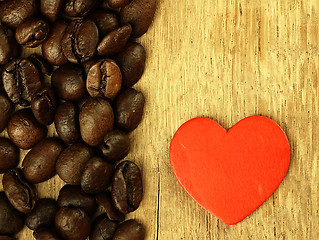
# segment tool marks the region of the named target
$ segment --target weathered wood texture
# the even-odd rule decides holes
[[[132,151],[127,158],[136,162],[142,167],[145,186],[145,197],[139,209],[128,217],[138,218],[146,227],[148,240],[233,239],[277,239],[310,240],[319,239],[319,132],[319,88],[318,84],[319,50],[319,2],[315,0],[266,0],[203,0],[199,1],[187,0],[158,0],[158,8],[154,22],[147,34],[140,38],[148,53],[146,69],[141,81],[135,86],[146,94],[147,102],[143,123],[131,135]],[[274,194],[259,208],[246,219],[237,225],[227,226],[203,210],[184,192],[175,179],[170,167],[168,151],[171,138],[180,125],[191,118],[202,116],[209,117],[217,121],[225,128],[229,128],[241,119],[254,114],[259,114],[272,118],[285,130],[290,141],[292,153],[291,164],[286,177]],[[63,184],[57,176],[47,183],[39,184],[40,197],[57,197],[58,191]],[[19,239],[32,239],[31,231],[26,229],[19,235]]]

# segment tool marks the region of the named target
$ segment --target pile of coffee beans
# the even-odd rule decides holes
[[[38,240],[84,240],[88,238],[92,240],[137,240],[145,238],[145,228],[135,219],[125,220],[125,215],[136,210],[143,198],[143,185],[141,171],[135,163],[125,159],[130,150],[130,142],[129,133],[137,128],[142,119],[145,100],[144,95],[132,87],[141,77],[144,71],[146,56],[145,48],[135,40],[146,33],[155,16],[156,0],[0,0],[0,133],[6,129],[8,137],[0,137],[0,172],[3,176],[2,181],[3,189],[0,193],[0,240],[16,239],[15,236],[25,225],[33,231],[34,238]],[[66,184],[60,191],[57,199],[38,199],[36,184],[46,181],[57,174]],[[26,57],[21,57],[24,48],[37,48],[42,48],[42,54],[32,54]],[[47,137],[49,125],[55,126],[55,136]],[[29,150],[23,160],[20,165],[20,150]],[[102,215],[98,214],[97,208],[103,209]]]

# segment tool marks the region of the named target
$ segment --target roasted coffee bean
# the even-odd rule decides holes
[[[99,61],[97,58],[92,58],[94,59],[91,59],[85,62],[81,63],[81,67],[82,66],[84,70],[86,75],[87,75],[91,66]]]
[[[54,118],[54,115],[56,110],[57,104],[55,95],[52,89],[47,87],[42,87],[33,95],[31,103],[31,108],[34,115],[34,116],[40,124],[45,125],[49,125],[53,122]]]
[[[86,102],[81,109],[79,116],[80,128],[82,139],[88,144],[92,146],[97,146],[102,144],[105,134],[111,130],[113,126],[114,118],[112,107],[110,105],[107,101],[101,98],[93,98],[86,101]]]
[[[121,72],[115,61],[109,59],[101,60],[91,66],[88,73],[86,85],[88,93],[93,97],[100,97],[111,98],[115,97],[121,88]]]
[[[14,238],[7,236],[0,236],[0,240],[16,240]]]
[[[19,110],[13,114],[8,123],[7,131],[10,139],[12,140],[15,145],[22,149],[26,150],[31,148],[41,141],[46,136],[47,132],[47,128],[43,125],[39,124],[33,115],[31,109],[28,108]]]
[[[9,170],[14,168],[18,165],[19,161],[19,150],[10,140],[6,138],[0,137],[0,173],[4,173]]]
[[[63,207],[61,208],[60,208],[56,215],[55,222],[56,229],[58,232],[64,239],[69,240],[85,240],[88,236],[90,232],[91,226],[90,219],[87,215],[83,210],[79,208],[69,207]]]
[[[66,102],[59,105],[59,106],[56,111],[54,123],[55,123],[56,130],[58,134],[58,135],[65,143],[70,144],[78,142],[81,140],[81,136],[79,126],[79,114],[76,106],[71,102]]]
[[[119,26],[119,22],[117,14],[115,12],[103,10],[98,10],[94,12],[91,17],[94,21],[96,24],[99,30],[100,35],[104,36],[108,33],[118,28]]]
[[[32,96],[41,86],[41,79],[40,74],[38,70],[34,64],[30,60],[24,59],[19,59],[12,61],[6,65],[2,73],[4,88],[9,98],[13,103],[23,105],[21,106],[26,106],[30,105],[31,100]]]
[[[80,112],[81,110],[81,109],[86,102],[87,100],[91,99],[90,95],[87,94],[78,101],[77,102],[77,106],[79,110]]]
[[[62,41],[62,46],[63,52],[65,56],[70,62],[75,63],[81,63],[86,61],[92,58],[95,54],[99,39],[99,34],[98,29],[94,21],[90,19],[84,20],[76,20],[70,23],[65,32]]]
[[[55,216],[58,210],[58,206],[56,201],[53,199],[45,198],[43,199],[39,199],[36,204],[35,208],[26,216],[25,223],[30,230],[35,230],[39,228],[46,227],[50,227],[54,226]]]
[[[140,92],[139,92],[132,88],[128,88],[121,92],[119,94],[115,100],[114,112],[115,120],[115,125],[119,128],[125,131],[129,132],[134,130],[138,126],[141,121],[143,115],[145,100],[144,95]]]
[[[119,8],[124,7],[124,6],[129,4],[132,0],[109,0],[108,3],[110,7],[115,8]]]
[[[33,232],[33,235],[36,240],[62,240],[56,233],[51,230],[43,228],[40,228]]]
[[[146,33],[153,20],[156,8],[156,0],[132,0],[131,3],[121,8],[120,15],[120,20],[122,24],[130,23],[132,27],[133,31],[132,32],[131,37],[136,38],[140,37],[141,36],[145,33]]]
[[[11,28],[17,28],[20,24],[36,14],[39,8],[39,5],[38,0],[7,0],[0,4],[0,19],[3,24]]]
[[[0,134],[7,126],[7,124],[12,113],[14,109],[14,107],[12,103],[10,101],[5,95],[0,92]]]
[[[98,45],[97,48],[98,54],[101,56],[110,56],[121,51],[125,46],[129,38],[132,31],[132,28],[130,24],[125,24],[127,25],[122,26],[107,34]]]
[[[143,197],[143,188],[142,177],[140,171],[138,167],[135,163],[129,161],[125,161],[117,165],[113,178],[112,187],[112,197],[115,207],[121,212],[126,214],[130,212],[135,211],[138,207]]]
[[[20,169],[14,169],[7,172],[3,175],[3,177],[2,182],[4,191],[8,199],[15,208],[19,211],[24,213],[28,213],[32,211],[34,209],[36,202],[36,191],[34,185],[33,185],[25,180],[22,173]]]
[[[56,166],[56,171],[60,178],[65,182],[72,185],[80,185],[83,171],[87,162],[92,158],[93,154],[93,150],[85,144],[79,143],[70,146],[63,151],[60,155],[57,161]]]
[[[95,197],[94,195],[90,195],[86,193],[82,190],[80,186],[76,185],[77,186],[70,185],[66,185],[60,190],[58,198],[58,203],[59,207],[65,207],[70,206],[77,207],[82,209],[90,216],[91,216],[95,213],[97,206],[96,202]]]
[[[114,205],[112,199],[111,194],[108,190],[107,192],[100,193],[96,195],[96,202],[103,207],[105,211],[108,218],[113,221],[120,221],[118,222],[124,221],[126,215],[116,209]]]
[[[85,193],[94,194],[105,191],[109,185],[110,184],[113,170],[114,166],[109,163],[98,157],[93,157],[87,162],[83,172],[81,182],[81,186]]]
[[[53,177],[56,172],[55,168],[57,159],[61,153],[64,149],[64,147],[60,140],[55,138],[47,138],[38,144],[28,152],[24,159],[22,163],[22,171],[26,179],[30,182],[34,183],[38,183],[43,182]]]
[[[100,146],[100,150],[101,148],[103,154],[108,161],[115,162],[124,158],[128,155],[130,148],[130,143],[128,134],[125,133],[119,130],[112,130],[105,135],[103,144]]]
[[[62,6],[64,0],[41,0],[41,14],[45,17],[51,22],[55,22],[58,16],[60,10]]]
[[[98,5],[100,1],[101,0],[66,0],[65,2],[64,9],[63,9],[65,14],[68,16],[73,17],[82,17],[86,15],[95,9]]]
[[[53,70],[52,65],[51,65],[41,56],[37,54],[31,54],[28,58],[29,60],[33,62],[38,69],[39,71],[48,76],[51,76]]]
[[[49,36],[46,41],[42,44],[42,54],[45,59],[50,63],[53,65],[60,66],[67,63],[68,61],[66,57],[64,55],[61,42],[68,25],[65,21],[59,21],[54,24],[54,25]]]
[[[115,233],[114,232],[113,240],[143,240],[145,237],[145,230],[143,226],[135,220],[133,219],[132,219],[124,222],[119,225]]]
[[[51,80],[52,87],[56,92],[59,97],[65,100],[69,100],[71,101],[78,100],[84,95],[86,90],[85,83],[85,75],[83,70],[79,65],[71,64],[70,63],[62,66],[61,66],[53,72]]]
[[[93,224],[93,227],[90,236],[89,240],[112,240],[113,235],[116,230],[117,226],[118,226],[118,222],[113,221],[109,220],[106,214],[102,214],[96,218]]]
[[[118,54],[114,58],[118,65],[121,70],[122,76],[122,87],[126,88],[131,87],[140,79],[144,71],[146,58],[146,53],[144,48],[141,44],[134,42],[129,42],[126,46],[123,51]]]
[[[23,214],[18,211],[12,206],[4,192],[0,192],[0,234],[3,235],[13,235],[17,233],[23,228],[24,224],[24,218]]]
[[[50,28],[48,23],[41,19],[36,18],[32,18],[22,23],[17,27],[15,35],[16,39],[19,44],[29,48],[33,48],[38,46],[43,42],[45,41],[49,34]]]
[[[11,59],[18,56],[19,52],[19,47],[15,39],[13,31],[5,27],[0,25],[0,65],[4,65],[8,63]]]

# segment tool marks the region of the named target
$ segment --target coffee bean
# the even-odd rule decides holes
[[[96,202],[95,197],[94,195],[90,195],[86,193],[82,190],[80,186],[76,185],[77,186],[70,185],[66,185],[60,190],[58,198],[58,204],[60,208],[63,207],[71,206],[80,208],[84,210],[89,216],[91,216],[95,213],[97,206]]]
[[[82,17],[86,15],[95,9],[98,5],[100,1],[101,0],[66,0],[65,2],[64,9],[63,9],[65,14],[71,17]]]
[[[121,71],[117,65],[114,61],[110,59],[101,60],[91,66],[87,76],[87,80],[86,85],[88,93],[93,97],[100,97],[111,98],[115,97],[121,88]]]
[[[107,101],[101,98],[96,98],[92,99],[88,99],[81,109],[79,117],[81,135],[83,140],[88,144],[92,146],[96,146],[102,144],[105,134],[111,130],[113,126],[114,118],[112,107],[110,105]]]
[[[101,56],[111,56],[121,51],[125,46],[129,38],[132,31],[132,28],[130,24],[127,24],[114,30],[106,35],[98,45],[97,48],[98,54]]]
[[[55,216],[58,210],[58,206],[56,201],[53,199],[46,198],[42,199],[39,199],[36,204],[35,208],[29,213],[27,215],[25,221],[25,225],[32,230],[35,230],[39,228],[46,227],[50,227],[54,226],[54,224]]]
[[[47,128],[37,122],[32,113],[31,109],[27,108],[19,110],[13,114],[9,121],[7,130],[9,137],[13,142],[17,146],[22,149],[26,150],[31,148],[41,141],[46,136],[47,132]]]
[[[87,162],[83,172],[81,182],[81,186],[84,191],[85,192],[89,194],[95,194],[101,192],[106,191],[107,188],[111,181],[112,174],[114,166],[110,164],[102,159],[98,157],[93,157]]]
[[[84,20],[76,20],[70,23],[67,28],[64,34],[62,41],[62,46],[63,52],[65,56],[70,62],[75,63],[81,63],[93,58],[94,54],[95,54],[99,39],[99,34],[98,29],[96,25],[93,20],[88,19]]]
[[[39,4],[37,0],[7,0],[0,4],[0,19],[2,23],[3,24],[11,28],[17,28],[18,26],[29,18],[37,14],[39,8]]]
[[[79,143],[70,146],[63,151],[60,155],[57,161],[56,166],[56,171],[60,178],[65,182],[72,185],[79,185],[81,182],[81,177],[87,161],[89,161],[93,155],[92,149],[86,145],[81,143]]]
[[[37,54],[31,54],[28,58],[29,60],[33,62],[36,67],[37,67],[40,72],[48,76],[51,76],[53,70],[52,65],[51,65],[41,56]]]
[[[0,92],[0,134],[7,126],[7,124],[12,113],[14,109],[14,107],[12,103],[10,101],[6,96]]]
[[[131,219],[124,222],[119,225],[113,237],[113,240],[143,240],[145,237],[145,230],[143,226],[135,220]]]
[[[48,38],[47,39],[42,45],[42,54],[45,59],[50,63],[53,65],[60,66],[67,63],[68,61],[66,57],[64,55],[61,42],[68,25],[65,21],[60,20],[55,23]]]
[[[102,151],[103,154],[108,161],[115,162],[124,158],[128,155],[130,148],[130,143],[128,134],[125,133],[119,130],[114,130],[109,132],[105,135],[103,144],[100,147]]]
[[[124,6],[129,4],[132,0],[109,0],[108,2],[109,6],[115,8],[119,8],[124,7]]]
[[[70,144],[78,142],[82,139],[81,138],[79,126],[79,114],[76,106],[71,102],[66,102],[59,105],[59,106],[56,111],[54,123],[55,123],[56,130],[58,134],[58,135],[65,143]]]
[[[78,101],[77,102],[77,107],[79,110],[80,112],[81,110],[81,109],[86,102],[87,100],[91,99],[90,95],[87,94],[85,95]]]
[[[64,149],[64,147],[60,140],[55,138],[47,138],[38,144],[32,149],[28,153],[25,157],[22,163],[22,171],[26,179],[30,182],[34,183],[38,183],[43,182],[53,177],[56,172],[55,168],[57,159],[61,153]]]
[[[18,165],[19,161],[19,150],[10,140],[6,138],[0,137],[0,173],[4,173],[9,170],[14,168]]]
[[[141,121],[143,115],[145,100],[144,95],[140,92],[139,92],[132,88],[128,88],[118,94],[117,98],[115,99],[114,112],[115,120],[115,124],[118,128],[128,132],[132,131],[138,126]]]
[[[40,74],[38,70],[34,64],[30,60],[24,59],[19,59],[12,61],[6,65],[2,73],[4,88],[9,98],[13,103],[23,105],[21,106],[26,106],[30,105],[31,100],[32,96],[41,86],[41,79]]]
[[[2,182],[4,191],[8,199],[15,208],[19,211],[24,213],[28,213],[32,211],[35,206],[36,202],[36,191],[34,185],[31,184],[27,182],[24,178],[22,173],[20,169],[14,169],[7,172],[3,175],[3,177]]]
[[[20,48],[15,39],[13,31],[8,28],[5,27],[0,25],[0,65],[4,65],[8,63],[11,59],[18,56]]]
[[[34,116],[40,124],[45,125],[49,125],[53,122],[57,104],[55,95],[52,89],[47,87],[42,87],[33,95],[31,103],[31,108],[34,115]]]
[[[41,0],[41,6],[40,11],[41,9],[41,14],[45,17],[51,22],[55,22],[58,16],[60,10],[62,6],[64,0]]]
[[[83,210],[79,208],[69,207],[63,207],[61,208],[60,208],[56,215],[55,222],[56,229],[61,236],[65,239],[68,240],[84,240],[88,237],[91,228],[90,219]]]
[[[51,80],[52,87],[56,92],[59,97],[65,100],[69,100],[71,101],[78,100],[84,95],[86,90],[85,83],[85,75],[83,70],[79,65],[71,64],[70,63],[62,66],[61,66],[53,72]]]
[[[93,58],[85,62],[81,63],[81,67],[82,66],[84,70],[86,75],[87,75],[91,66],[99,61],[100,61],[100,60],[96,58]]]
[[[120,221],[118,222],[124,221],[126,215],[116,209],[114,205],[112,199],[111,194],[108,190],[107,192],[100,193],[96,195],[96,202],[100,205],[102,206],[105,211],[108,218],[113,221]]]
[[[41,19],[36,18],[32,18],[22,23],[17,27],[15,35],[16,39],[19,44],[29,48],[33,48],[38,46],[43,42],[45,41],[49,34],[50,28],[48,23]]]
[[[120,15],[120,20],[122,24],[130,23],[132,27],[132,32],[131,37],[136,38],[140,37],[141,36],[145,33],[146,33],[153,20],[156,8],[156,0],[132,0],[131,3],[121,8]]]
[[[0,192],[0,234],[3,235],[13,235],[17,233],[23,228],[24,224],[24,218],[23,214],[18,211],[12,206],[4,192]]]
[[[44,228],[40,228],[33,232],[33,235],[36,240],[62,240],[56,233],[51,230]]]
[[[125,161],[117,165],[113,178],[112,187],[112,197],[115,207],[121,212],[126,214],[130,212],[135,211],[138,207],[143,197],[143,188],[142,177],[140,171],[138,167],[135,163],[129,161]]]
[[[93,228],[90,235],[90,240],[112,240],[113,235],[116,230],[118,223],[113,221],[109,220],[106,214],[101,214],[103,215],[99,215],[95,220],[93,224]]]
[[[119,22],[117,14],[115,12],[102,10],[98,10],[94,12],[91,17],[96,24],[99,30],[100,35],[104,36],[108,33],[118,28],[119,26]]]
[[[146,53],[144,48],[141,44],[134,42],[129,42],[123,50],[123,51],[118,54],[114,58],[118,65],[121,70],[122,76],[122,87],[126,88],[131,87],[140,79],[144,71],[146,58]]]

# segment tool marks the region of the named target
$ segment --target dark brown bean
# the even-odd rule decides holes
[[[85,81],[85,75],[83,70],[79,65],[71,64],[70,63],[59,67],[59,68],[54,71],[52,75],[51,82],[52,87],[56,92],[59,97],[65,100],[68,100],[73,101],[78,100],[83,96],[84,96],[86,90]]]
[[[120,15],[120,20],[122,24],[130,23],[132,27],[133,30],[131,35],[133,38],[137,38],[141,36],[145,33],[146,33],[153,20],[156,8],[156,0],[132,0],[131,3],[121,8]]]
[[[91,226],[90,219],[83,210],[79,208],[69,207],[64,207],[60,208],[56,215],[55,222],[56,229],[61,236],[65,239],[68,240],[85,240],[88,236],[90,232]]]
[[[144,95],[140,92],[139,92],[132,88],[128,88],[121,92],[119,94],[115,100],[114,111],[115,120],[115,124],[118,128],[128,132],[132,131],[138,126],[141,121],[143,115],[145,100]]]
[[[19,47],[15,39],[13,31],[5,27],[0,25],[0,65],[4,65],[8,63],[11,59],[18,56],[20,48]]]
[[[115,8],[119,8],[124,7],[124,6],[129,4],[132,0],[109,0],[108,3],[110,7]]]
[[[96,98],[92,99],[88,99],[81,109],[79,117],[81,135],[83,140],[88,144],[92,146],[97,146],[102,144],[105,134],[111,130],[113,126],[114,118],[112,107],[110,105],[107,101],[101,98]]]
[[[25,221],[25,225],[32,230],[35,230],[39,228],[46,227],[50,227],[54,226],[54,224],[55,216],[58,210],[58,206],[56,201],[53,199],[46,198],[42,199],[39,199],[36,204],[35,208],[29,213],[27,215]]]
[[[19,150],[10,140],[6,138],[0,137],[0,173],[4,173],[11,169],[15,168],[18,165],[19,161]]]
[[[7,124],[12,113],[13,113],[14,107],[12,103],[10,101],[5,95],[0,92],[0,134],[7,126]]]
[[[97,58],[92,58],[94,59],[91,59],[85,62],[81,63],[81,67],[82,66],[84,70],[86,75],[87,75],[91,66],[99,61]]]
[[[41,14],[45,17],[51,22],[55,22],[57,18],[61,8],[64,1],[65,0],[41,0]]]
[[[105,211],[108,218],[113,221],[120,221],[118,222],[124,221],[125,217],[125,214],[117,210],[113,203],[112,199],[111,194],[108,190],[107,192],[100,193],[96,195],[96,202],[103,207]]]
[[[90,236],[90,240],[112,240],[113,235],[116,230],[118,223],[114,221],[109,220],[106,214],[101,214],[103,215],[99,215],[95,220],[93,224],[93,227]]]
[[[4,88],[9,98],[13,103],[23,105],[21,106],[26,106],[30,105],[31,100],[32,96],[41,86],[41,79],[39,71],[36,67],[30,60],[26,59],[17,59],[12,61],[6,65],[2,73]]]
[[[90,216],[91,216],[95,213],[97,206],[96,202],[95,197],[94,195],[90,195],[86,193],[82,190],[80,186],[76,185],[77,186],[70,185],[66,185],[60,190],[58,198],[58,203],[59,207],[65,207],[70,206],[77,207],[82,209]]]
[[[51,230],[43,228],[40,228],[33,232],[33,235],[36,240],[62,240],[56,233]]]
[[[55,95],[52,89],[47,87],[42,87],[33,95],[31,103],[31,108],[34,115],[34,116],[40,124],[45,125],[49,125],[53,122],[57,104]]]
[[[129,220],[128,220],[120,224],[115,233],[114,232],[113,240],[143,240],[145,237],[145,230],[143,226],[135,220],[133,219]]]
[[[59,21],[54,24],[54,25],[49,36],[46,41],[42,44],[42,54],[45,59],[50,63],[53,65],[60,66],[67,63],[68,61],[66,57],[64,55],[61,42],[68,25],[65,21]]]
[[[98,10],[94,12],[91,17],[93,19],[97,26],[99,30],[100,35],[104,36],[108,33],[118,28],[119,26],[119,22],[117,14],[115,12],[102,10]]]
[[[31,54],[28,58],[29,60],[33,62],[38,69],[39,71],[48,76],[51,76],[53,70],[52,65],[51,65],[41,56],[37,54]]]
[[[129,42],[126,46],[123,51],[118,54],[114,58],[118,65],[121,70],[122,76],[122,87],[126,88],[131,87],[140,79],[144,71],[145,67],[146,56],[146,52],[144,48],[141,44],[134,42]]]
[[[19,110],[13,114],[9,121],[7,130],[9,137],[13,142],[17,146],[22,149],[26,150],[31,148],[41,141],[46,136],[47,132],[47,128],[37,122],[32,113],[31,109],[27,108]]]
[[[7,0],[0,4],[0,19],[2,23],[3,24],[11,28],[16,28],[23,22],[37,13],[39,8],[39,2],[36,0]]]
[[[131,28],[130,24],[127,24],[114,30],[106,35],[102,40],[97,47],[98,54],[101,56],[111,56],[121,51],[125,46],[129,38],[132,31],[132,26]]]
[[[18,211],[12,206],[4,192],[0,192],[0,234],[3,235],[12,235],[17,233],[23,228],[24,224],[24,218],[23,214]]]
[[[19,211],[24,213],[28,213],[32,211],[35,206],[36,202],[36,191],[34,185],[31,184],[27,182],[24,178],[22,173],[20,169],[16,169],[12,170],[8,171],[3,176],[2,182],[4,191],[8,199],[15,208]]]
[[[89,71],[87,77],[86,85],[88,93],[93,97],[100,97],[111,98],[115,97],[121,88],[121,72],[115,61],[108,59],[104,59],[106,60],[101,60],[91,66]]]
[[[92,149],[86,145],[81,143],[79,143],[70,146],[63,151],[60,155],[57,161],[56,166],[56,171],[60,178],[65,182],[72,185],[79,185],[81,182],[81,177],[87,161],[89,161],[93,155]]]
[[[57,159],[61,153],[64,149],[64,147],[60,140],[55,138],[47,138],[38,144],[32,149],[28,153],[25,157],[22,163],[22,171],[24,175],[27,180],[33,183],[38,183],[43,182],[53,177],[56,172],[55,168]]]
[[[100,1],[101,0],[66,0],[65,2],[64,9],[63,9],[65,14],[71,17],[82,17],[86,15],[95,9],[98,5]]]
[[[112,187],[112,197],[115,207],[121,212],[126,214],[130,212],[135,211],[138,207],[143,197],[143,188],[142,177],[139,169],[137,165],[130,161],[125,161],[117,165],[113,178]]]
[[[46,40],[49,34],[50,29],[49,24],[42,19],[34,18],[32,18],[22,23],[17,27],[15,35],[17,42],[25,47],[32,48],[39,46],[40,44]]]

